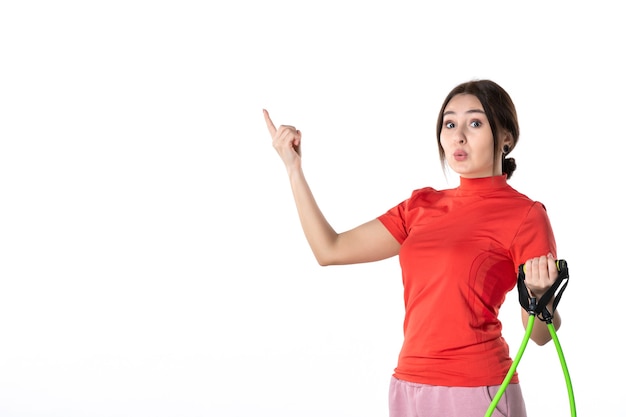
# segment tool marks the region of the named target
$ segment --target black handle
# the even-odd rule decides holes
[[[520,305],[530,314],[537,315],[542,321],[551,322],[552,317],[552,313],[547,309],[547,305],[554,296],[553,310],[555,310],[569,281],[569,274],[567,262],[563,259],[555,261],[559,274],[556,280],[549,290],[543,295],[539,301],[529,295],[528,290],[524,283],[525,279],[525,264],[520,265],[518,269],[518,289]]]

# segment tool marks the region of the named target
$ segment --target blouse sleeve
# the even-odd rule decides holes
[[[535,202],[531,207],[514,238],[510,250],[511,256],[516,265],[520,265],[524,263],[529,259],[551,253],[555,258],[557,257],[555,240],[552,229],[545,206],[539,202]]]
[[[407,201],[405,201],[392,208],[385,213],[378,217],[378,219],[388,230],[397,241],[402,244],[408,235],[406,224],[406,213]]]

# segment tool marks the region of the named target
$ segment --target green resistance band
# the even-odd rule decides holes
[[[550,299],[555,296],[553,307],[556,311],[556,306],[567,284],[569,277],[567,263],[563,260],[557,260],[557,266],[559,273],[557,280],[550,290],[542,297],[538,304],[534,297],[528,297],[528,293],[524,283],[524,269],[522,264],[520,267],[520,272],[518,278],[518,287],[521,305],[529,312],[529,318],[525,334],[517,354],[504,380],[485,414],[485,417],[491,417],[498,403],[505,391],[516,370],[530,338],[538,310],[542,318],[546,323],[557,351],[567,386],[571,416],[576,417],[576,409],[573,389],[569,373],[562,349],[552,321],[552,316],[545,306]]]

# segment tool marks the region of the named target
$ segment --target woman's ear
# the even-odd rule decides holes
[[[512,150],[513,146],[513,139],[511,133],[508,131],[504,131],[501,137],[500,145],[501,143],[501,150],[502,148],[505,154],[506,154]]]

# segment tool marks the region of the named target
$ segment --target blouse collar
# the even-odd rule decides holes
[[[505,173],[500,176],[495,176],[480,178],[470,178],[460,177],[460,181],[459,190],[465,192],[482,191],[486,191],[495,190],[507,187],[508,185]]]

